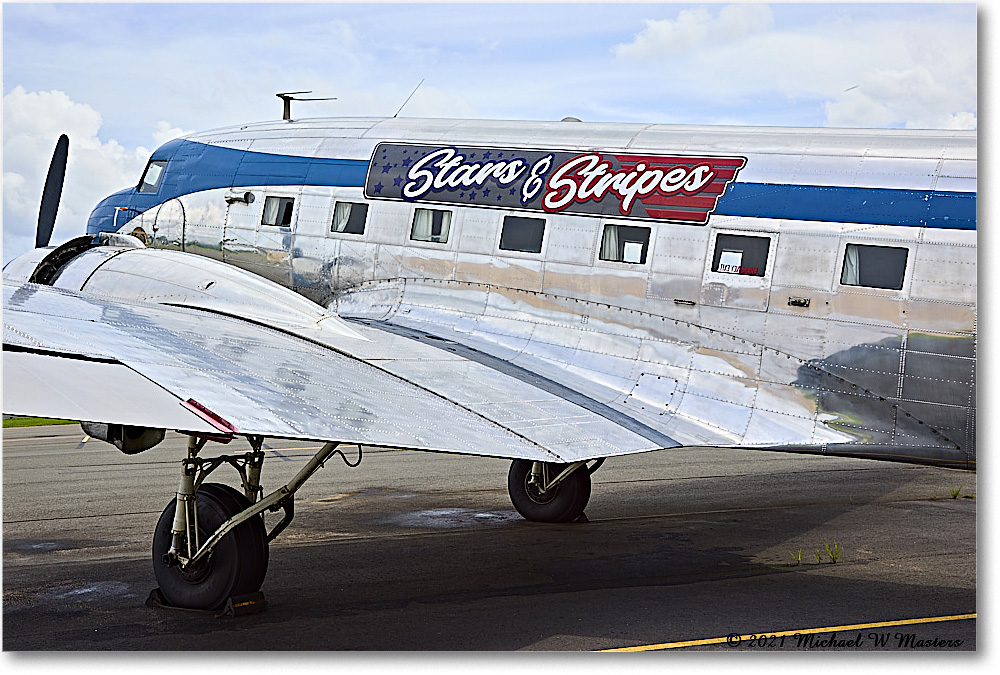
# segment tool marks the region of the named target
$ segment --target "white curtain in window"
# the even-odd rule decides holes
[[[274,225],[277,221],[277,212],[280,200],[275,197],[268,197],[265,201],[262,223],[266,225]]]
[[[450,224],[452,215],[450,211],[444,212],[437,212],[440,219],[440,232],[433,240],[443,243],[448,241],[450,230]]]
[[[413,224],[411,232],[411,239],[422,241],[430,241],[433,216],[433,212],[426,209],[415,209]]]
[[[335,205],[335,210],[333,219],[332,230],[335,232],[344,232],[348,224],[351,211],[351,203],[343,202],[337,202]]]
[[[859,249],[856,244],[848,244],[846,248],[844,265],[841,283],[847,285],[860,285]]]
[[[600,259],[612,261],[620,261],[618,239],[618,226],[609,224],[605,226],[602,244],[601,248]]]

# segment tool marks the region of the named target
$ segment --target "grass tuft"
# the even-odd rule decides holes
[[[14,417],[3,419],[3,428],[40,426],[73,424],[79,423],[71,420],[63,420],[47,418],[29,417]]]

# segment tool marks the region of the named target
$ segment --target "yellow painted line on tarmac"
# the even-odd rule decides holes
[[[976,619],[977,613],[966,614],[869,623],[771,632],[764,632],[753,634],[758,637],[777,637],[845,631],[919,624]],[[727,643],[736,644],[749,635],[730,634],[730,636],[658,644],[600,650],[604,652],[626,652],[649,651]]]

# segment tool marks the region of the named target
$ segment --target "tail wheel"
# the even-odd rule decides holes
[[[198,609],[216,609],[222,606],[229,597],[258,591],[263,582],[268,562],[268,550],[265,527],[262,518],[258,516],[240,524],[219,541],[211,554],[189,566],[167,565],[163,557],[170,550],[176,499],[170,502],[162,513],[155,531],[153,543],[153,559],[154,573],[164,598],[173,606]],[[205,541],[224,522],[250,505],[245,496],[231,487],[219,484],[205,483],[195,493],[199,541]]]
[[[557,485],[543,492],[535,483],[532,476],[532,460],[514,460],[508,473],[508,490],[515,509],[527,520],[554,523],[575,521],[583,513],[591,493],[591,482],[590,473],[584,466],[570,474]],[[547,464],[549,476],[556,476],[566,468],[566,464]]]

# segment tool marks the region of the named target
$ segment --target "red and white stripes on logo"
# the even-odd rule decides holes
[[[632,210],[637,200],[646,209],[646,217],[694,223],[705,223],[728,185],[747,161],[740,157],[674,157],[631,155],[613,155],[621,167],[614,170],[612,163],[599,153],[588,153],[571,158],[555,169],[548,178],[541,206],[548,212],[562,211],[572,204],[592,201],[601,202],[605,197],[617,198],[622,216],[634,215]]]

